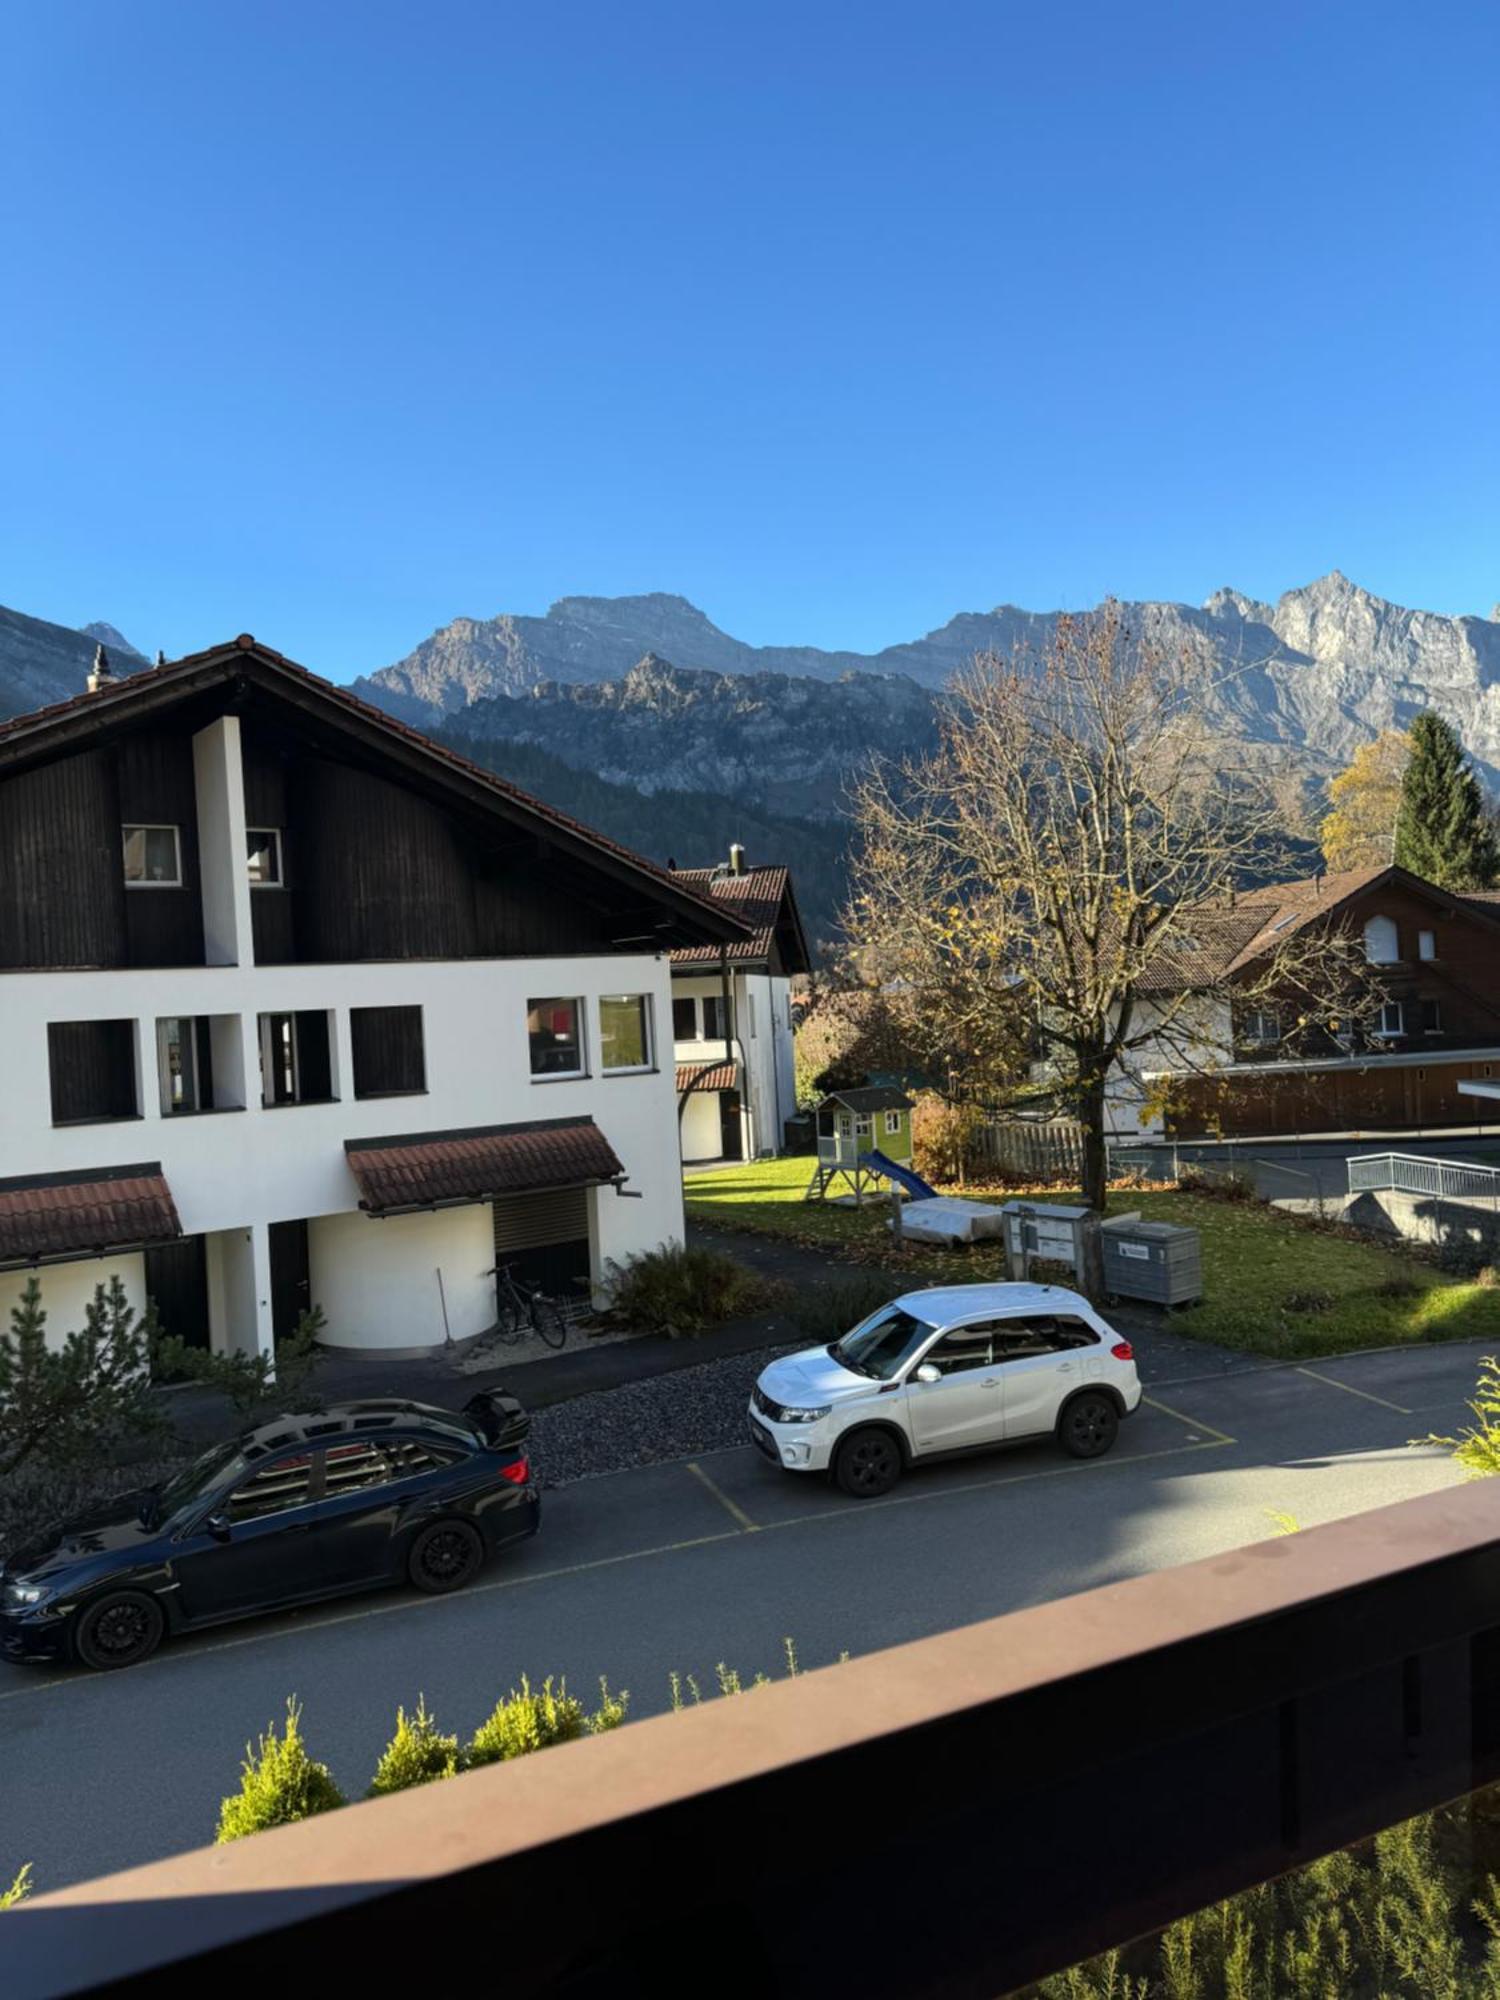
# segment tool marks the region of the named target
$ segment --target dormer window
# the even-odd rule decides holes
[[[282,860],[282,837],[280,828],[246,828],[247,868],[250,884],[255,888],[283,886],[284,880]]]
[[[181,887],[182,879],[179,828],[172,825],[127,825],[122,826],[124,879],[128,887]]]

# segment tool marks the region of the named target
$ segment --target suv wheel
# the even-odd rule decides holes
[[[903,1469],[903,1456],[897,1439],[887,1430],[872,1427],[855,1430],[840,1444],[835,1463],[835,1481],[844,1492],[858,1499],[874,1498],[886,1493],[895,1485]]]
[[[1119,1413],[1111,1397],[1102,1391],[1087,1391],[1073,1398],[1065,1407],[1060,1415],[1057,1434],[1059,1443],[1068,1454],[1079,1459],[1095,1458],[1108,1451],[1114,1443],[1119,1430]]]
[[[417,1588],[432,1594],[446,1593],[463,1587],[479,1568],[483,1558],[483,1543],[478,1532],[470,1523],[460,1520],[441,1520],[423,1529],[413,1542],[408,1560],[408,1575]]]
[[[82,1613],[75,1629],[73,1643],[78,1660],[93,1670],[106,1670],[134,1665],[148,1657],[161,1641],[165,1623],[161,1607],[153,1597],[139,1592],[115,1592],[95,1602]]]

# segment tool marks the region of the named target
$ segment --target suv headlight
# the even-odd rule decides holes
[[[786,1423],[813,1423],[825,1417],[830,1413],[831,1405],[814,1407],[797,1408],[782,1406],[779,1415],[779,1421]]]

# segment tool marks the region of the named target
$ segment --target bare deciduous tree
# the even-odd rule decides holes
[[[1061,622],[1045,655],[978,658],[960,678],[936,754],[921,761],[879,769],[860,786],[854,806],[860,834],[848,921],[852,965],[901,1005],[917,1059],[937,1081],[951,1069],[955,1092],[994,1106],[1014,1097],[1037,1064],[1086,1127],[1083,1196],[1098,1208],[1105,1198],[1106,1087],[1113,1075],[1211,1066],[1221,1060],[1230,1004],[1276,1004],[1301,1036],[1336,1034],[1370,1006],[1371,974],[1356,940],[1335,924],[1301,924],[1231,975],[1229,943],[1258,929],[1253,910],[1236,904],[1236,887],[1280,847],[1281,816],[1271,775],[1257,774],[1252,749],[1227,740],[1220,718],[1228,693],[1207,651],[1166,651],[1128,628],[1114,604]]]

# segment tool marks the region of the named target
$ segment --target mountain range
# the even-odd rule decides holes
[[[1044,650],[1062,614],[1006,607],[959,615],[925,636],[872,653],[751,645],[724,632],[680,595],[560,599],[543,617],[456,618],[400,660],[353,682],[353,691],[661,860],[702,863],[753,826],[760,854],[795,862],[819,926],[836,908],[842,888],[840,821],[850,777],[872,757],[920,752],[933,743],[946,685],[977,651]],[[1219,719],[1226,741],[1250,746],[1314,807],[1325,779],[1380,730],[1432,707],[1455,725],[1484,779],[1500,790],[1500,605],[1488,619],[1411,610],[1370,594],[1336,570],[1269,603],[1225,588],[1199,606],[1157,601],[1122,606],[1135,628],[1162,645],[1207,647],[1220,671]],[[78,693],[99,640],[120,672],[149,664],[111,625],[67,628],[0,608],[0,718]]]

